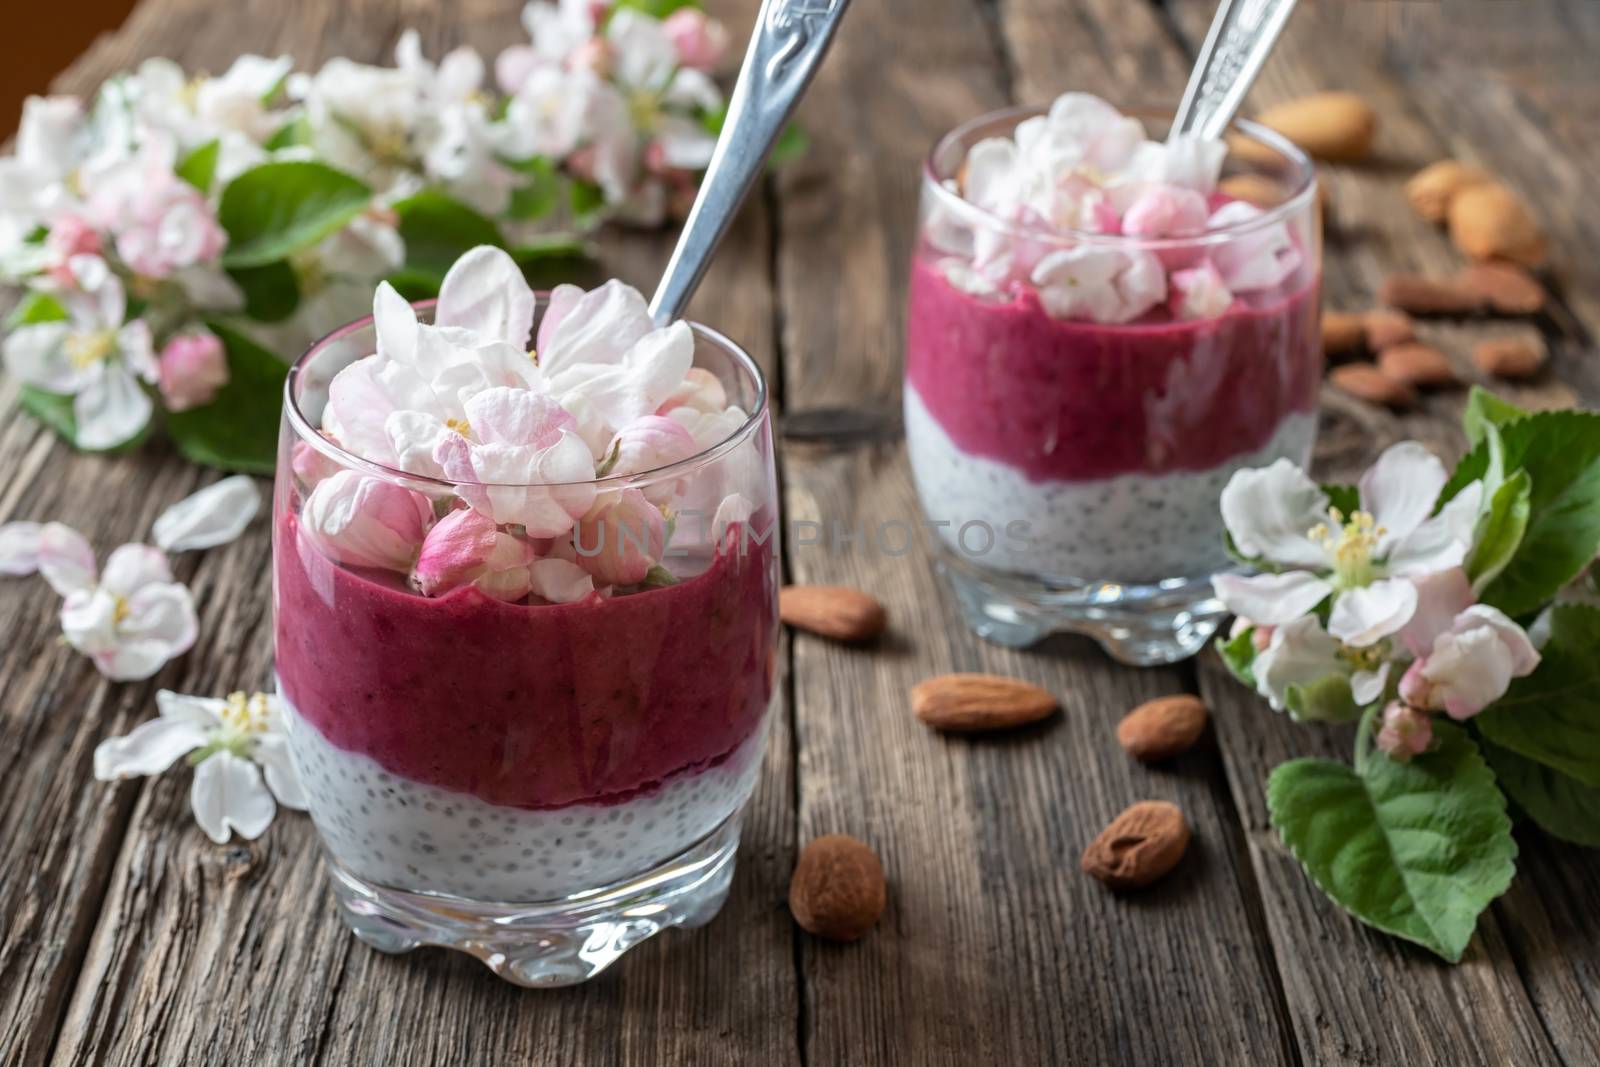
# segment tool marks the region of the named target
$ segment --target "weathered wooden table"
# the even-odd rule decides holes
[[[1314,889],[1268,828],[1261,784],[1274,763],[1297,754],[1348,752],[1346,731],[1295,726],[1231,684],[1209,653],[1192,665],[1139,672],[1114,666],[1086,641],[1061,638],[1024,654],[987,646],[966,633],[921,551],[902,557],[790,547],[790,580],[858,584],[889,603],[895,631],[880,647],[854,651],[802,636],[786,644],[787,686],[728,907],[708,928],[657,938],[587,988],[535,993],[500,983],[472,959],[433,951],[386,958],[355,942],[334,916],[309,820],[283,816],[259,842],[215,847],[192,825],[184,773],[108,787],[90,777],[94,744],[150,715],[157,687],[207,694],[269,678],[268,530],[261,522],[239,543],[178,561],[202,611],[201,643],[149,683],[108,685],[56,641],[55,599],[42,583],[7,583],[0,605],[0,1063],[702,1064],[1296,1063],[1594,1064],[1600,1056],[1600,859],[1520,831],[1521,876],[1485,916],[1464,962],[1456,969],[1349,920]],[[1174,100],[1210,14],[1210,0],[858,0],[803,113],[815,147],[750,204],[692,312],[747,344],[767,366],[788,427],[781,469],[789,518],[868,525],[917,512],[897,423],[903,295],[920,160],[935,134],[1007,100],[1041,101],[1071,86],[1132,103]],[[1600,216],[1592,187],[1600,162],[1600,6],[1589,1],[1304,2],[1252,99],[1254,105],[1324,87],[1360,89],[1381,109],[1380,160],[1330,169],[1329,305],[1362,308],[1387,269],[1452,270],[1456,259],[1440,235],[1405,211],[1398,185],[1414,168],[1448,153],[1485,162],[1532,197],[1552,229],[1558,306],[1538,324],[1556,353],[1551,376],[1511,395],[1536,404],[1600,400],[1592,332],[1600,327]],[[80,93],[151,54],[218,71],[240,50],[386,61],[401,27],[418,26],[433,54],[463,41],[492,52],[520,37],[516,0],[145,0],[125,28],[99,42],[59,83]],[[212,477],[157,446],[116,460],[75,456],[26,415],[0,423],[0,518],[65,519],[103,546],[144,536],[158,511]],[[878,847],[893,880],[889,908],[877,932],[853,947],[818,943],[795,929],[783,901],[797,843],[831,830],[854,833]],[[917,679],[955,668],[1018,674],[1059,692],[1066,712],[1042,730],[974,741],[937,737],[910,718],[905,692]],[[1146,796],[1177,801],[1195,826],[1195,843],[1175,877],[1143,895],[1116,898],[1077,870],[1080,849],[1123,805]],[[1405,418],[1325,393],[1322,466],[1345,475],[1405,435],[1453,452],[1460,393],[1437,395]],[[1151,771],[1123,757],[1110,732],[1123,710],[1150,696],[1198,688],[1214,709],[1214,731],[1170,769]],[[647,290],[664,259],[668,236],[607,235],[604,267]],[[754,7],[730,0],[714,6],[742,31]]]

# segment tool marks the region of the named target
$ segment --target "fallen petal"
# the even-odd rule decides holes
[[[195,493],[167,509],[154,523],[153,537],[157,546],[168,552],[180,552],[215,547],[229,542],[241,535],[259,510],[261,495],[254,479],[247,475],[238,475],[223,479]]]

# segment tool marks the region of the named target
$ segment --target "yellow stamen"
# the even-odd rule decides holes
[[[1347,519],[1338,508],[1329,508],[1329,514],[1336,526],[1332,531],[1326,523],[1319,523],[1307,531],[1307,538],[1320,547],[1330,556],[1339,584],[1345,588],[1364,586],[1373,579],[1372,556],[1379,541],[1388,531],[1377,524],[1373,515],[1364,511],[1355,511]]]
[[[119,625],[127,619],[130,613],[130,609],[127,601],[125,597],[114,595],[113,625]]]
[[[246,736],[264,732],[268,727],[270,720],[266,694],[259,692],[247,696],[242,690],[228,695],[226,704],[220,715],[226,727],[235,735]]]
[[[116,333],[112,330],[107,329],[86,333],[77,333],[69,335],[64,343],[65,352],[70,362],[78,369],[85,369],[111,356],[116,351]]]

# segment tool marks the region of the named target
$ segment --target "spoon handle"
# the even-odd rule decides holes
[[[762,172],[764,162],[826,52],[850,0],[764,0],[741,71],[730,99],[724,124],[693,207],[649,307],[654,321],[662,325],[680,316],[706,271],[710,259],[751,187]]]
[[[1212,139],[1221,138],[1261,69],[1297,0],[1221,0],[1189,81],[1167,140],[1171,141],[1184,136]]]

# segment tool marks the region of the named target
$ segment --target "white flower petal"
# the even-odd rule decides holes
[[[1268,646],[1256,656],[1253,667],[1259,693],[1266,698],[1275,710],[1284,710],[1289,688],[1316,681],[1329,675],[1346,673],[1349,667],[1338,657],[1339,643],[1326,633],[1315,616],[1307,615],[1274,629]]]
[[[1350,680],[1352,697],[1358,705],[1366,705],[1379,699],[1383,694],[1391,667],[1390,663],[1384,662],[1375,670],[1358,670],[1353,673]]]
[[[119,640],[145,645],[169,659],[185,652],[193,645],[198,635],[198,624],[192,595],[186,586],[176,583],[142,587],[127,598],[127,615],[118,627]]]
[[[534,595],[552,603],[572,603],[583,599],[593,593],[595,588],[592,576],[578,564],[563,559],[548,558],[535,561],[529,568],[531,590]]]
[[[264,734],[256,740],[253,751],[253,759],[263,770],[266,782],[277,802],[283,806],[295,810],[305,810],[308,806],[303,787],[291,758],[286,738],[279,734]]]
[[[1279,574],[1262,574],[1248,577],[1229,574],[1217,574],[1212,579],[1214,591],[1232,613],[1248,618],[1257,624],[1275,626],[1285,624],[1311,611],[1333,590],[1327,581],[1308,571],[1289,571]]]
[[[68,394],[78,391],[83,375],[67,356],[64,345],[71,329],[65,322],[44,322],[13,328],[4,341],[3,355],[6,371],[26,384],[57,394]]]
[[[125,736],[108,739],[97,746],[94,753],[94,776],[102,781],[159,774],[167,770],[181,757],[207,743],[207,731],[196,723],[163,717],[142,723]]]
[[[39,568],[39,559],[42,524],[28,521],[18,521],[0,525],[0,574],[19,576],[35,573]]]
[[[1327,627],[1332,635],[1351,647],[1366,647],[1404,627],[1416,610],[1418,599],[1416,587],[1408,579],[1382,579],[1369,585],[1341,592],[1334,602]]]
[[[1319,568],[1327,567],[1325,551],[1306,536],[1311,528],[1327,520],[1328,497],[1301,469],[1287,459],[1279,459],[1268,467],[1235,471],[1222,492],[1220,504],[1224,523],[1241,553],[1250,558],[1261,558],[1283,565]]]
[[[441,285],[435,322],[441,326],[458,326],[525,348],[530,342],[536,298],[515,261],[502,248],[480,246],[465,253],[450,268]]]
[[[83,589],[70,592],[63,601],[60,618],[64,638],[72,647],[88,656],[110,655],[117,647],[115,624],[118,607],[117,599],[111,594],[102,590]]]
[[[181,694],[171,690],[160,690],[157,694],[157,703],[160,714],[165,718],[193,723],[207,729],[222,725],[222,712],[227,706],[227,701],[220,699]]]
[[[1481,482],[1473,482],[1467,486],[1434,516],[1425,521],[1408,535],[1392,545],[1385,563],[1389,572],[1398,575],[1417,576],[1458,567],[1465,561],[1470,551],[1482,502],[1483,486]]]
[[[540,366],[548,378],[571,366],[580,363],[617,363],[641,339],[654,330],[646,302],[638,290],[613,279],[573,302],[554,327],[540,332],[543,343],[539,354]]]
[[[76,394],[74,401],[77,443],[84,448],[94,450],[108,449],[129,441],[147,425],[153,410],[153,403],[128,369],[119,363],[105,366],[100,374]]]
[[[373,318],[377,342],[377,352],[381,356],[404,363],[414,363],[417,348],[418,320],[414,309],[387,280],[379,283],[374,295]]]
[[[255,764],[224,750],[217,752],[203,761],[196,767],[191,790],[191,804],[197,822],[205,833],[217,844],[226,843],[234,830],[247,839],[255,839],[269,826],[276,812],[276,804]]]
[[[1418,442],[1406,441],[1389,447],[1362,477],[1359,487],[1362,508],[1373,515],[1378,525],[1386,531],[1377,544],[1376,555],[1383,557],[1392,546],[1409,536],[1432,512],[1440,491],[1448,480],[1448,474],[1442,462]]]
[[[589,363],[570,366],[549,378],[552,391],[561,396],[571,393],[582,395],[613,431],[642,416],[653,413],[673,392],[683,380],[693,361],[694,337],[687,323],[679,321],[641,338],[629,348],[619,363],[609,365]]]
[[[158,546],[169,553],[216,547],[229,542],[241,535],[259,510],[262,496],[253,479],[245,474],[220,479],[165,510],[153,526],[153,538]]]
[[[93,549],[81,533],[60,523],[47,523],[39,531],[37,563],[39,572],[58,594],[65,597],[75,592],[91,590],[95,584],[97,572]]]
[[[164,553],[151,546],[136,543],[121,545],[111,553],[100,581],[100,588],[112,594],[125,597],[146,586],[172,582],[170,567]]]

